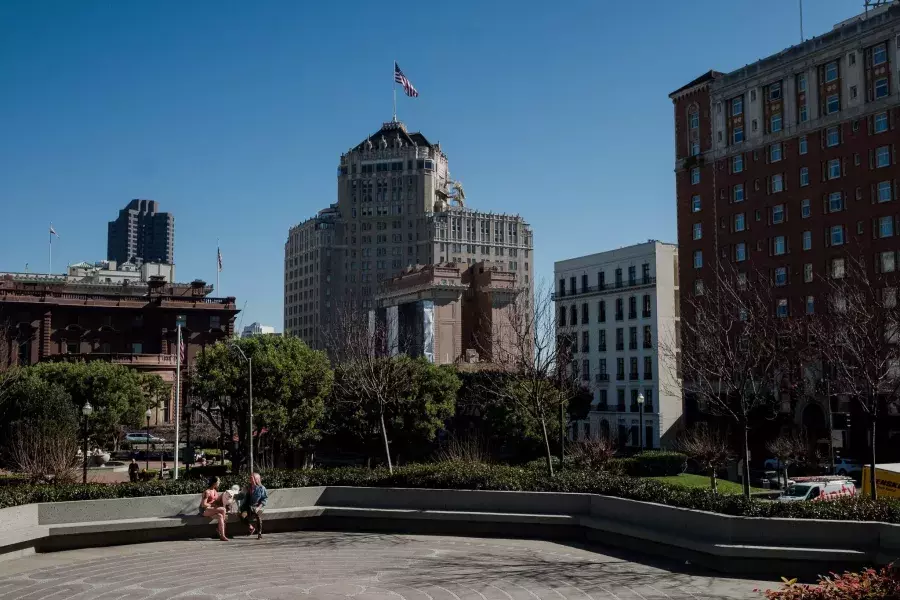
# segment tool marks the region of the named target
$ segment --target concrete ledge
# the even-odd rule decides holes
[[[272,490],[264,519],[266,532],[318,529],[493,535],[584,540],[684,560],[724,572],[767,575],[803,575],[890,562],[900,558],[900,525],[866,522],[745,518],[590,494],[383,488],[317,487]],[[215,536],[214,520],[197,515],[199,495],[166,496],[35,504],[0,510],[0,560],[34,551],[45,552],[67,549]],[[229,535],[245,531],[235,515],[229,515]]]

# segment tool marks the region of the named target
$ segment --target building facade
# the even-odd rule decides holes
[[[417,357],[421,356],[436,364],[477,363],[492,363],[495,345],[504,341],[503,336],[510,326],[509,315],[510,306],[524,293],[530,291],[518,285],[516,273],[501,270],[484,262],[473,264],[445,263],[408,268],[400,275],[380,284],[375,300],[376,306],[371,315],[371,322],[385,328],[386,351]],[[502,350],[507,353],[516,350],[508,344]]]
[[[241,338],[245,338],[262,335],[277,335],[274,327],[261,324],[257,322],[256,322],[244,327],[241,333]]]
[[[556,308],[558,337],[566,337],[571,341],[576,375],[595,395],[588,418],[576,426],[578,438],[613,437],[624,446],[639,446],[642,434],[645,447],[657,448],[669,445],[677,432],[682,413],[681,385],[673,361],[660,356],[659,346],[672,347],[677,343],[676,330],[679,316],[678,246],[656,241],[556,262],[554,267],[556,286],[554,297]],[[645,430],[639,431],[642,412]],[[643,408],[638,404],[641,394],[644,400]]]
[[[212,298],[207,295],[213,290],[202,281],[186,284],[168,283],[159,275],[139,283],[73,282],[61,276],[20,273],[2,273],[0,277],[0,372],[15,365],[28,366],[42,361],[99,360],[123,364],[140,371],[159,375],[164,381],[173,385],[173,395],[162,400],[155,422],[171,421],[176,374],[176,317],[186,317],[186,326],[182,328],[186,354],[182,374],[185,379],[196,358],[206,346],[234,336],[234,316],[238,313],[234,298]]]
[[[900,214],[900,172],[897,151],[900,111],[900,4],[891,2],[834,26],[833,30],[730,73],[710,71],[669,95],[674,105],[676,180],[679,248],[686,257],[680,264],[680,278],[689,294],[701,289],[719,266],[761,274],[776,290],[776,309],[781,316],[799,316],[821,312],[829,278],[843,276],[847,253],[863,257],[866,264],[881,272],[896,272]],[[824,400],[799,405],[792,416],[796,425],[806,427],[815,439],[828,436]],[[849,440],[848,417],[835,415],[835,438],[841,446]],[[900,436],[900,423],[890,415],[884,439]],[[856,445],[865,449],[865,427],[855,427]],[[830,410],[849,414],[846,401]]]
[[[340,157],[337,173],[337,204],[290,230],[285,249],[285,333],[298,335],[314,347],[322,348],[321,329],[338,302],[359,306],[363,313],[373,310],[380,285],[413,266],[447,263],[470,265],[482,262],[503,272],[512,272],[520,285],[533,285],[532,228],[519,216],[478,211],[466,206],[466,198],[461,183],[450,178],[448,160],[439,143],[431,143],[420,133],[409,133],[403,123],[391,121]]]
[[[108,233],[107,259],[121,264],[128,263],[139,265],[146,262],[174,264],[174,216],[169,213],[159,212],[159,205],[157,201],[138,199],[134,199],[120,212],[116,220],[108,222]]]

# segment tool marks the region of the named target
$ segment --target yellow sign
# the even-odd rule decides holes
[[[876,486],[877,494],[879,498],[887,497],[900,498],[900,472],[891,471],[882,469],[876,467]],[[870,466],[863,466],[862,482],[863,486],[863,494],[868,497],[871,493],[870,478]]]

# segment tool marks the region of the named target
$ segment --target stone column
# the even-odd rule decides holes
[[[51,354],[51,343],[52,321],[52,311],[48,311],[43,314],[39,331],[40,338],[38,352],[38,361],[44,360],[46,358]]]

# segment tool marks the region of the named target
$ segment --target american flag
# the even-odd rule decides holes
[[[418,97],[419,93],[417,91],[408,79],[403,73],[396,62],[394,72],[395,78],[395,82],[402,85],[407,96],[412,97]]]
[[[182,333],[179,350],[179,358],[180,362],[186,363],[186,354],[185,341]]]
[[[221,272],[223,268],[223,264],[221,251],[218,247],[217,250],[217,257],[218,271]]]
[[[59,234],[56,232],[51,223],[49,227],[49,232],[51,236],[54,235],[58,237],[59,239]]]

